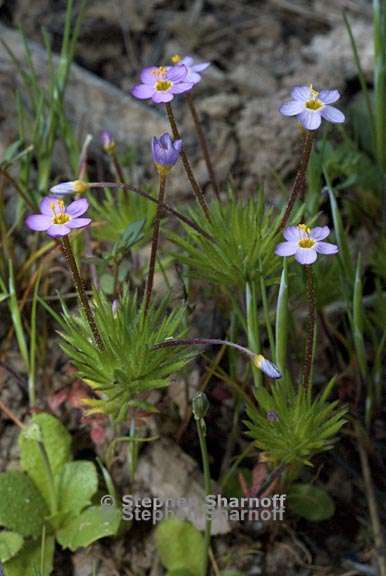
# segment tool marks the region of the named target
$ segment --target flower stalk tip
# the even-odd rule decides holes
[[[332,123],[343,123],[345,120],[345,115],[331,104],[336,102],[340,98],[340,94],[338,90],[324,90],[318,91],[314,89],[312,85],[306,86],[296,86],[291,93],[292,99],[284,103],[279,110],[282,115],[287,116],[296,116],[305,129],[313,131],[319,128],[323,119]]]
[[[82,180],[75,180],[73,181],[68,181],[60,183],[50,188],[50,192],[55,195],[60,196],[70,194],[82,194],[87,191],[90,187],[88,183]]]
[[[339,249],[337,245],[322,241],[330,234],[330,230],[328,226],[312,228],[303,224],[296,226],[291,226],[285,229],[283,234],[286,241],[278,244],[275,250],[276,255],[285,257],[294,256],[298,263],[305,265],[311,265],[316,261],[318,254],[330,255],[338,253]]]

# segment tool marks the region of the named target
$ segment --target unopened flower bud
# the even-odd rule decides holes
[[[204,392],[199,392],[194,395],[192,402],[192,408],[195,419],[198,420],[204,419],[208,411],[209,407],[209,402]]]

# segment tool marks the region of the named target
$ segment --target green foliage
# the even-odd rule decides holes
[[[41,559],[44,558],[46,576],[51,573],[55,538],[64,546],[74,550],[82,546],[87,546],[97,539],[117,533],[120,521],[120,512],[113,506],[107,513],[99,506],[90,506],[98,488],[97,472],[93,463],[85,461],[71,461],[72,455],[70,447],[71,439],[65,427],[54,417],[48,414],[42,413],[33,415],[30,424],[23,429],[19,438],[19,444],[21,455],[21,465],[25,472],[12,471],[0,474],[0,525],[16,533],[0,533],[0,558],[7,556],[5,566],[6,576],[34,576],[41,567]],[[27,565],[29,571],[25,572]]]
[[[68,432],[61,422],[49,414],[42,413],[34,415],[32,420],[32,424],[24,429],[19,436],[19,445],[21,457],[21,465],[23,469],[33,481],[35,485],[43,496],[48,506],[52,507],[52,483],[51,474],[55,477],[59,475],[64,465],[71,457],[71,438]],[[48,459],[49,469],[47,465],[46,458]],[[40,438],[40,442],[36,440]],[[44,447],[42,451],[42,443]]]
[[[157,527],[155,533],[155,539],[157,548],[163,565],[168,571],[168,576],[186,576],[201,576],[205,547],[203,538],[199,530],[189,523],[185,521],[175,518],[170,518],[162,521]]]
[[[22,536],[16,532],[4,531],[0,533],[0,562],[5,562],[16,555],[19,551],[23,545],[24,540]]]
[[[287,500],[289,508],[295,513],[305,519],[315,522],[326,520],[333,516],[335,511],[335,506],[333,501],[327,492],[321,488],[308,484],[297,483],[292,485],[288,493],[288,498]]]
[[[42,496],[39,492],[30,478],[21,472],[17,471],[9,471],[4,473],[0,474],[0,525],[8,529],[27,537],[39,537],[41,533],[44,521],[49,512],[44,500]]]
[[[262,387],[256,390],[255,394],[258,404],[258,408],[248,406],[247,411],[249,418],[246,422],[249,436],[253,438],[258,448],[262,449],[275,464],[281,463],[300,467],[305,464],[310,465],[310,458],[314,454],[331,448],[336,435],[344,423],[345,408],[338,408],[338,401],[327,402],[327,397],[332,383],[328,385],[324,393],[313,400],[309,393],[302,387],[295,390],[292,386],[281,381],[275,381],[269,391]],[[275,412],[279,418],[274,421],[267,420],[267,413],[271,411]]]
[[[182,369],[192,357],[192,352],[184,347],[153,349],[154,345],[170,338],[181,338],[186,334],[185,319],[185,308],[176,306],[172,311],[168,311],[167,302],[157,303],[151,305],[145,318],[143,307],[139,306],[136,297],[130,297],[127,292],[121,298],[115,311],[104,296],[96,294],[94,310],[95,318],[104,343],[104,349],[100,350],[94,345],[89,325],[82,315],[76,316],[65,309],[61,324],[62,348],[79,371],[79,375],[95,390],[103,393],[103,398],[87,402],[92,410],[110,413],[117,419],[125,419],[128,407],[133,405],[151,407],[138,400],[138,395],[156,388],[166,387],[172,374]]]
[[[273,256],[274,242],[272,236],[272,210],[263,211],[262,194],[257,198],[244,201],[238,200],[232,197],[225,203],[212,202],[210,206],[210,223],[204,216],[202,210],[197,209],[191,212],[190,217],[197,224],[214,240],[211,240],[190,227],[184,226],[186,236],[170,233],[168,235],[169,239],[184,251],[178,254],[178,261],[187,264],[193,274],[214,284],[226,287],[238,286],[243,287],[246,282],[253,282],[262,274],[271,284],[274,280],[271,276],[276,273],[280,264],[279,258]]]
[[[106,509],[101,506],[91,506],[85,510],[64,526],[57,534],[57,541],[65,548],[69,548],[72,552],[79,548],[88,546],[93,542],[101,538],[113,535],[118,531],[121,518],[120,510],[116,508]]]
[[[41,541],[27,540],[24,545],[16,556],[4,564],[5,576],[47,576],[52,573],[55,542],[54,536],[48,536],[44,542],[44,548]]]
[[[93,229],[93,235],[98,239],[114,243],[113,251],[122,245],[126,250],[144,237],[148,237],[151,229],[151,225],[156,211],[156,204],[134,193],[127,192],[128,198],[122,189],[114,190],[113,191],[105,189],[104,193],[105,195],[103,200],[99,201],[92,195],[90,195],[90,203],[92,207],[91,214],[97,220],[101,221],[102,225]],[[133,239],[134,224],[139,224],[137,223],[142,222],[139,232]]]

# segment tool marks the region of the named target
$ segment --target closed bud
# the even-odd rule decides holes
[[[208,411],[209,407],[209,402],[204,392],[199,392],[194,395],[192,402],[192,408],[194,416],[196,420],[204,419]]]

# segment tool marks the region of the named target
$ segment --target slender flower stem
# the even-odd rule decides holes
[[[145,302],[144,313],[147,314],[148,309],[150,302],[153,288],[155,267],[159,241],[159,237],[160,223],[165,195],[166,181],[166,177],[160,174],[159,179],[159,191],[157,209],[155,219],[153,226],[153,230],[151,252],[148,276],[147,278],[145,294]]]
[[[210,220],[209,211],[207,203],[201,188],[196,180],[194,175],[188,158],[184,149],[184,147],[181,152],[181,157],[185,171],[190,182],[194,193],[196,197],[208,220]],[[181,139],[181,136],[177,126],[172,107],[170,103],[165,104],[169,121],[173,135],[173,139]]]
[[[276,232],[279,232],[285,228],[289,219],[291,212],[298,197],[303,197],[304,195],[306,180],[306,173],[312,149],[313,141],[313,133],[307,130],[304,138],[302,154],[300,162],[290,196],[285,212]]]
[[[212,187],[218,200],[220,200],[219,189],[215,172],[211,159],[205,134],[204,130],[202,128],[198,113],[194,103],[193,97],[190,91],[186,93],[186,98],[195,127],[197,135],[203,154]]]
[[[154,345],[152,349],[158,349],[170,347],[181,346],[193,346],[212,345],[216,345],[232,347],[251,359],[255,358],[256,353],[238,344],[231,342],[227,340],[218,339],[198,338],[188,338],[184,339],[168,339],[163,342]]]
[[[111,182],[94,182],[89,184],[89,188],[123,188],[134,193],[139,195],[145,198],[154,203],[158,204],[158,200],[149,194],[138,189],[130,185],[124,184],[119,184]],[[197,224],[190,219],[167,204],[163,203],[162,208],[166,211],[173,215],[205,237],[209,240],[214,241],[214,238],[204,230]]]
[[[68,236],[63,236],[60,241],[61,247],[67,263],[71,271],[76,288],[88,322],[96,344],[102,351],[104,347],[102,339],[99,332],[92,312],[89,303],[85,290],[85,288],[78,269]]]
[[[211,494],[211,479],[210,474],[208,452],[206,440],[206,426],[203,418],[198,418],[196,421],[197,430],[199,438],[202,459],[204,478],[204,483],[205,495],[208,496]],[[202,576],[207,576],[209,548],[210,544],[211,530],[211,520],[207,510],[206,515],[205,531],[204,542],[204,549],[202,569]]]
[[[316,316],[315,293],[312,265],[305,266],[307,284],[306,288],[308,304],[308,319],[307,334],[304,367],[304,386],[310,391],[312,387],[312,377],[313,345],[314,341],[316,324]]]
[[[126,184],[126,182],[122,167],[115,151],[114,151],[112,152],[111,153],[111,158],[114,169],[115,170],[117,183],[122,184]],[[129,200],[128,188],[124,186],[123,188],[124,192],[124,196],[127,204]]]

